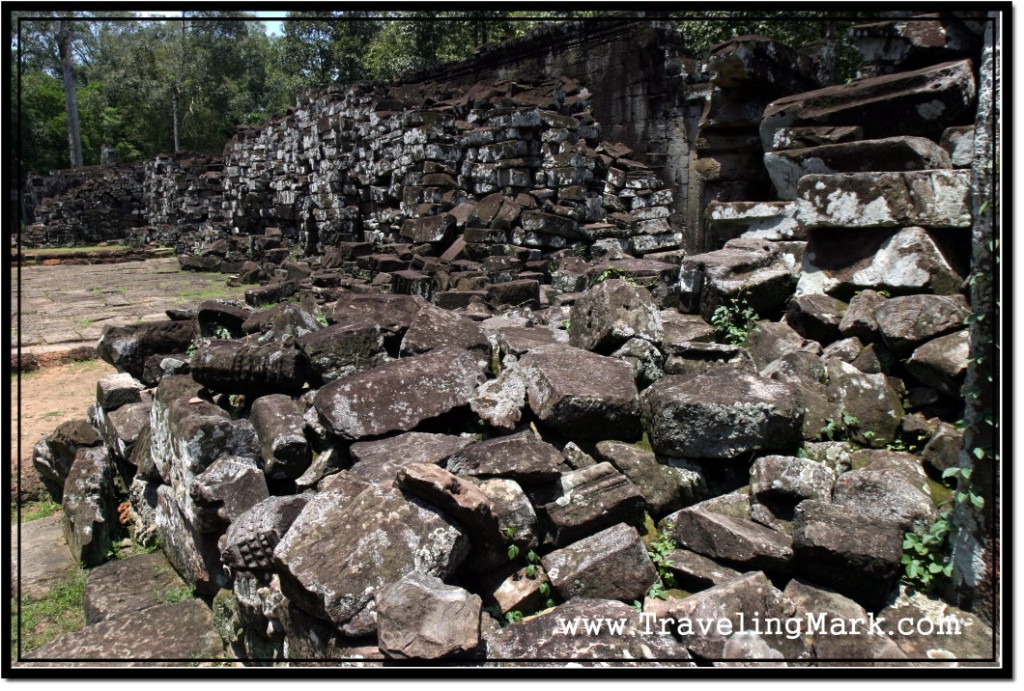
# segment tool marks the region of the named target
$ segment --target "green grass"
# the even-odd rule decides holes
[[[60,504],[55,502],[47,498],[24,503],[21,507],[20,518],[23,523],[32,521],[47,517],[54,514],[61,508]],[[17,505],[12,508],[12,523],[17,523],[19,518]]]
[[[84,601],[85,585],[88,572],[80,568],[70,574],[66,580],[56,585],[46,598],[39,601],[23,600],[19,619],[17,608],[17,602],[13,597],[11,603],[11,648],[12,660],[17,660],[19,639],[21,644],[21,654],[24,655],[68,634],[82,629],[85,625]]]

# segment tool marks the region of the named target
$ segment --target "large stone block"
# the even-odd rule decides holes
[[[662,332],[660,313],[648,290],[619,279],[611,279],[602,282],[582,294],[575,302],[570,312],[569,341],[572,346],[605,354],[609,354],[632,338],[640,338],[656,343],[661,340]]]
[[[764,111],[760,129],[764,150],[770,150],[775,130],[783,127],[816,125],[861,125],[867,138],[877,138],[904,135],[923,136],[937,141],[944,129],[971,119],[976,91],[976,84],[970,59],[928,66],[923,69],[855,81],[850,83],[784,97],[769,104]]]
[[[281,579],[282,590],[288,597],[308,611],[341,627],[368,607],[380,590],[414,572],[444,579],[452,574],[466,556],[467,542],[462,533],[437,513],[405,499],[398,491],[378,489],[346,472],[327,478],[274,550],[274,560]]]
[[[624,524],[618,524],[544,556],[542,562],[554,590],[562,599],[567,600],[577,597],[619,600],[629,603],[642,599],[650,586],[658,580],[658,574],[635,528]]]
[[[313,403],[331,434],[347,439],[358,439],[391,432],[410,431],[422,422],[467,405],[475,395],[477,387],[483,379],[483,364],[475,354],[460,349],[442,348],[425,354],[388,363],[369,371],[348,376],[325,385],[316,394]]]
[[[909,172],[881,172],[822,175],[807,175],[799,179],[796,197],[799,203],[798,220],[806,229],[825,228],[841,229],[909,226],[919,225],[934,228],[968,228],[971,223],[970,198],[970,177],[968,171],[952,170],[929,170]]]
[[[628,440],[636,439],[640,433],[640,421],[636,387],[631,366],[623,361],[564,345],[550,345],[533,349],[522,357],[520,365],[526,378],[529,404],[534,413],[545,423],[566,436],[595,440],[613,438]]]
[[[728,459],[736,458],[753,451],[769,450],[791,450],[800,445],[803,411],[797,403],[790,386],[731,368],[717,368],[692,377],[673,375],[664,377],[645,391],[641,400],[644,419],[654,449],[657,453],[687,457]]]

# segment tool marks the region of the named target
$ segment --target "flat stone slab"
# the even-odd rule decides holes
[[[94,624],[51,643],[27,655],[25,659],[59,663],[64,666],[78,662],[90,666],[100,662],[110,666],[143,666],[153,661],[176,661],[180,663],[221,658],[224,653],[223,641],[214,626],[212,612],[201,600],[190,599],[182,602],[159,606],[127,614]]]
[[[93,624],[116,617],[191,598],[191,592],[160,551],[105,563],[90,572],[85,588],[85,611],[87,624]]]
[[[66,578],[64,577],[77,566],[65,541],[61,521],[61,514],[57,513],[50,516],[21,524],[21,541],[19,550],[17,526],[12,526],[11,535],[12,557],[12,595],[18,596],[18,570],[20,561],[21,573],[21,598],[37,601],[45,598],[56,585]]]

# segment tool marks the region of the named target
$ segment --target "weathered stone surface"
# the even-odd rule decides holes
[[[442,465],[454,454],[467,445],[474,443],[472,439],[449,435],[414,432],[409,432],[377,441],[359,442],[352,445],[349,450],[353,463],[349,472],[371,483],[386,489],[392,486],[397,472],[401,467],[414,463],[426,463]]]
[[[274,392],[294,394],[302,390],[308,375],[308,361],[302,351],[292,347],[284,347],[274,344],[260,345],[238,341],[207,341],[200,346],[190,363],[192,379],[215,391],[231,394],[257,395]]]
[[[425,354],[388,363],[369,371],[348,376],[325,385],[315,395],[313,402],[329,432],[345,439],[359,439],[391,432],[411,430],[424,421],[449,412],[470,402],[483,378],[481,364],[476,355],[461,349],[442,348]]]
[[[712,239],[721,245],[733,238],[757,239],[777,241],[786,240],[806,240],[806,232],[796,220],[797,205],[792,201],[770,202],[725,202],[713,201],[706,207],[705,214]]]
[[[231,523],[237,517],[268,498],[269,494],[265,476],[252,460],[228,456],[222,456],[196,477],[188,489],[191,501],[189,505],[193,527],[200,532],[218,532]]]
[[[944,131],[939,144],[949,153],[953,167],[960,168],[970,167],[974,158],[974,125],[963,125],[965,126],[951,127]]]
[[[115,470],[105,447],[79,449],[65,481],[62,505],[64,517],[63,525],[65,538],[75,560],[91,567],[106,561],[117,527],[114,505],[114,491],[113,482]]]
[[[863,515],[900,524],[906,530],[916,527],[925,529],[938,517],[931,497],[930,488],[919,458],[907,453],[878,450],[861,450],[850,456],[853,470],[841,474],[836,483],[832,501],[837,505],[846,506]]]
[[[46,599],[55,588],[66,581],[80,566],[72,557],[63,534],[63,516],[59,513],[29,521],[15,523],[24,516],[19,509],[13,517],[8,543],[11,547],[10,590],[12,598],[22,602],[29,600],[37,602]],[[29,558],[23,559],[23,554]]]
[[[875,317],[879,325],[879,330],[887,346],[896,353],[907,352],[926,340],[963,328],[964,321],[970,313],[964,296],[911,295],[889,299],[875,310]]]
[[[345,376],[371,369],[389,360],[385,347],[383,330],[376,322],[369,320],[332,325],[297,338],[297,345],[306,354],[311,371],[326,383]]]
[[[828,373],[827,395],[830,402],[836,406],[837,415],[832,418],[834,425],[844,428],[850,440],[863,445],[873,447],[885,446],[895,438],[904,413],[898,392],[894,389],[884,374],[868,374],[838,359],[831,359],[826,362]]]
[[[897,523],[866,517],[859,512],[842,506],[811,500],[798,504],[795,512],[793,526],[793,548],[796,571],[853,599],[868,609],[875,610],[884,604],[901,571],[903,532]]]
[[[126,372],[137,379],[142,379],[144,363],[148,357],[155,354],[184,353],[192,342],[195,332],[195,325],[190,321],[166,320],[135,325],[114,327],[106,327],[97,345],[97,352],[102,359],[117,368],[119,372]]]
[[[965,170],[931,170],[900,173],[894,172],[851,173],[826,175],[807,175],[799,179],[796,196],[799,202],[798,221],[808,229],[925,226],[932,228],[961,228],[970,226],[970,179]]]
[[[251,316],[252,310],[246,306],[232,300],[218,299],[210,299],[200,304],[196,311],[196,319],[201,336],[224,338],[225,336],[218,333],[221,329],[227,331],[231,338],[240,337],[243,333],[243,324]]]
[[[457,475],[484,477],[501,477],[514,480],[521,484],[532,485],[545,484],[560,477],[561,456],[555,447],[539,439],[530,430],[518,434],[496,438],[464,447],[448,458],[447,469]]]
[[[875,310],[887,299],[872,289],[866,289],[853,296],[839,325],[839,329],[842,335],[849,337],[855,337],[864,342],[869,342],[875,339],[878,333],[878,324],[874,316]]]
[[[713,512],[697,505],[679,511],[666,517],[663,522],[673,524],[672,536],[679,545],[699,554],[742,568],[787,572],[792,568],[793,551],[790,538],[785,533],[767,528],[754,522]]]
[[[222,564],[235,571],[246,571],[269,570],[273,568],[273,552],[278,543],[304,508],[310,497],[305,494],[285,497],[279,496],[269,497],[236,517],[219,543]]]
[[[184,599],[190,596],[189,590],[162,553],[154,552],[108,562],[91,571],[85,586],[84,610],[87,625]]]
[[[636,439],[640,433],[640,420],[636,386],[630,366],[624,362],[565,345],[551,345],[534,349],[522,357],[520,365],[527,379],[527,389],[530,408],[543,422],[562,434],[581,439]]]
[[[805,632],[805,637],[813,648],[816,658],[836,660],[849,660],[851,664],[870,664],[870,660],[903,659],[907,657],[889,636],[872,631],[868,611],[849,598],[801,579],[792,579],[782,593],[795,605],[795,615],[806,622],[808,617],[820,617],[822,612],[834,620],[845,620],[842,632],[831,633],[829,629]]]
[[[753,363],[754,367],[758,370],[765,368],[768,364],[790,354],[803,351],[814,354],[820,353],[820,344],[803,336],[784,321],[775,322],[761,320],[755,323],[743,345]]]
[[[748,351],[737,346],[717,343],[687,342],[677,342],[670,344],[663,345],[666,355],[663,374],[682,375],[688,376],[705,373],[711,370],[727,368],[754,372],[755,363]]]
[[[164,659],[173,664],[180,664],[180,660],[199,659],[218,659],[224,656],[224,644],[214,625],[211,610],[201,600],[191,599],[183,602],[161,605],[96,623],[48,644],[25,656],[27,658],[59,660],[62,667],[74,665],[91,666],[101,663],[112,666],[147,666]]]
[[[859,70],[859,74],[885,74],[904,71],[913,67],[977,54],[979,46],[979,36],[968,28],[962,20],[939,13],[915,15],[906,19],[891,20],[853,26],[848,31],[849,40],[861,55],[864,63]]]
[[[514,430],[521,419],[523,411],[527,404],[527,379],[514,355],[507,355],[502,361],[502,368],[497,378],[488,380],[479,386],[470,404],[472,411],[491,426],[508,431]]]
[[[934,660],[938,663],[944,660],[991,660],[998,656],[993,644],[997,639],[991,627],[975,615],[948,604],[932,595],[924,594],[901,584],[898,596],[879,612],[878,616],[890,621],[908,620],[917,624],[913,627],[895,630],[891,639],[908,658]]]
[[[705,489],[702,476],[695,471],[660,463],[653,452],[632,445],[614,441],[602,441],[596,445],[596,454],[600,461],[609,462],[629,479],[643,495],[649,512],[653,517],[657,518],[697,501]]]
[[[617,665],[633,663],[639,666],[646,660],[659,660],[682,666],[691,666],[686,649],[670,635],[661,635],[641,619],[641,613],[621,602],[576,598],[537,617],[505,627],[487,638],[487,656],[489,660],[548,660],[555,662],[598,660],[623,660]],[[584,622],[599,619],[612,622],[625,622],[622,631],[610,632],[605,626],[595,633],[586,629]],[[566,630],[564,626],[575,622],[577,626]]]
[[[471,556],[467,567],[474,571],[488,570],[507,562],[506,542],[510,539],[501,532],[506,528],[500,521],[488,495],[471,481],[456,476],[444,469],[432,464],[408,464],[397,471],[395,485],[407,495],[419,498],[442,511],[464,529],[470,541]]]
[[[428,304],[422,307],[410,325],[401,343],[400,353],[402,357],[424,353],[444,347],[459,348],[477,353],[484,357],[489,357],[491,349],[490,343],[479,327],[469,319],[465,319],[454,313]]]
[[[250,420],[258,437],[266,475],[270,479],[297,478],[304,472],[311,462],[311,449],[303,431],[303,414],[296,402],[288,396],[281,394],[273,394],[257,398],[251,406]]]
[[[429,660],[465,656],[476,648],[480,641],[481,598],[461,588],[445,585],[440,579],[414,571],[381,591],[377,597],[378,637],[380,649],[390,658]]]
[[[466,554],[467,545],[463,534],[436,513],[404,498],[397,491],[377,489],[350,473],[343,472],[326,479],[274,550],[274,560],[281,578],[282,589],[288,597],[308,611],[341,626],[364,610],[380,589],[413,571],[443,578],[454,572]]]
[[[696,591],[727,582],[741,576],[740,572],[694,552],[684,549],[676,549],[664,556],[664,565],[676,578],[681,587]]]
[[[965,377],[970,355],[970,341],[968,329],[930,340],[916,349],[906,363],[907,370],[919,381],[936,389],[949,396],[958,396]]]
[[[97,403],[104,411],[111,411],[127,404],[141,401],[141,392],[145,387],[128,373],[119,373],[102,377],[97,383]]]
[[[940,472],[950,467],[955,467],[959,465],[960,453],[963,447],[963,431],[948,423],[939,421],[935,431],[922,450],[921,455],[927,463]]]
[[[497,607],[502,614],[512,611],[531,612],[542,609],[547,599],[540,587],[542,583],[547,583],[547,576],[542,565],[535,565],[531,577],[528,573],[528,566],[517,569],[511,567],[496,571],[484,579],[479,589],[486,607]]]
[[[816,174],[943,169],[953,168],[950,157],[940,146],[926,138],[913,136],[900,137],[833,144],[765,153],[764,162],[780,199],[795,200],[799,178],[809,174]]]
[[[709,323],[714,312],[719,306],[730,305],[733,299],[744,299],[758,314],[770,314],[785,305],[796,286],[795,266],[798,262],[797,258],[786,255],[778,243],[752,239],[734,239],[728,241],[722,249],[684,258],[679,273],[680,308],[687,312],[699,313]]]
[[[714,328],[698,315],[682,314],[675,310],[663,310],[661,314],[663,326],[663,344],[667,346],[670,344],[686,342],[710,342],[714,340]]]
[[[151,412],[151,402],[147,400],[126,404],[113,411],[103,412],[101,408],[97,410],[97,422],[104,441],[111,453],[117,460],[131,463],[132,453],[135,447],[149,427]]]
[[[686,457],[731,459],[756,450],[784,450],[797,447],[801,439],[802,411],[794,400],[792,387],[729,368],[722,368],[689,378],[681,376],[666,376],[646,390],[641,398],[645,423],[655,452]]]
[[[791,387],[795,401],[803,411],[802,433],[804,440],[817,440],[821,435],[821,430],[828,424],[827,420],[842,418],[835,404],[829,400],[827,387],[828,373],[821,359],[807,351],[798,351],[789,353],[770,363],[759,373],[762,377],[783,383]]]
[[[792,604],[773,586],[764,573],[754,571],[681,600],[673,600],[658,619],[663,620],[669,631],[677,632],[683,644],[693,653],[707,659],[722,659],[727,645],[734,639],[741,643],[752,628],[749,624],[754,616],[765,618],[790,616]],[[810,657],[810,653],[801,639],[787,639],[786,633],[764,633],[762,638],[767,648],[781,654],[769,656],[790,660],[802,660]],[[661,630],[662,622],[655,622],[655,630]]]
[[[662,334],[662,328],[659,311],[647,290],[619,279],[609,279],[584,292],[573,305],[569,318],[569,341],[572,346],[606,354],[610,353],[632,338],[640,338],[653,342],[660,342]]]
[[[537,515],[531,502],[521,486],[513,480],[494,478],[483,480],[471,477],[470,481],[475,483],[488,499],[499,524],[504,531],[509,531],[511,536],[505,536],[523,549],[535,548],[539,543],[539,531]]]
[[[750,470],[751,515],[753,520],[776,529],[783,527],[782,522],[791,522],[796,505],[806,499],[814,499],[827,502],[831,500],[837,474],[824,464],[805,458],[778,456],[765,456],[756,460]]]
[[[648,588],[658,580],[657,570],[651,561],[636,529],[625,524],[618,524],[549,554],[541,560],[556,593],[566,601],[575,597],[619,600],[629,603],[642,599]]]
[[[154,521],[161,548],[174,568],[189,586],[193,586],[198,593],[212,595],[229,584],[220,564],[220,556],[215,534],[204,534],[195,529],[188,516],[179,505],[170,486],[160,485],[157,489],[157,497]]]
[[[809,295],[799,295],[790,300],[786,313],[786,322],[804,337],[817,341],[823,345],[828,345],[840,337],[839,326],[847,308],[847,304],[826,295],[813,294]]]
[[[546,520],[549,531],[549,541],[558,546],[563,546],[595,532],[619,523],[640,526],[643,521],[644,499],[635,486],[609,463],[599,463],[594,466],[571,472],[562,476],[549,496],[541,496],[535,503]]]
[[[970,110],[974,102],[976,88],[970,60],[964,60],[932,66],[918,70],[862,80],[781,98],[768,105],[760,125],[760,133],[765,150],[770,150],[774,132],[781,127],[816,125],[839,125],[856,124],[862,126],[865,136],[871,138],[904,135],[924,136],[936,140],[947,126],[960,124],[965,117],[970,118]]]
[[[826,126],[818,127],[811,126],[807,127],[785,127],[775,130],[770,150],[775,151],[805,148],[852,141],[860,141],[863,137],[863,128],[856,126]]]
[[[401,230],[401,235],[416,243],[450,243],[454,236],[456,221],[455,217],[447,213],[439,215],[408,219],[403,222]]]
[[[79,449],[96,446],[103,443],[102,438],[86,419],[79,419],[62,422],[52,433],[41,438],[33,448],[32,463],[44,486],[55,501],[61,501],[63,497],[65,481]]]
[[[393,334],[401,334],[407,329],[421,308],[426,302],[419,296],[386,294],[347,294],[339,297],[329,314],[329,320],[338,324],[349,324],[369,320],[379,325],[381,329]]]
[[[812,232],[803,261],[803,269],[797,288],[797,294],[827,293],[845,299],[853,296],[851,303],[869,291],[886,291],[898,293],[919,292],[950,294],[959,292],[963,278],[948,253],[937,240],[938,234],[919,227],[907,227],[896,232],[884,229],[863,229],[855,233]],[[844,335],[856,335],[865,339],[864,333],[844,330]]]

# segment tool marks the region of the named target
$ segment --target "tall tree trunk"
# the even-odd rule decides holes
[[[71,23],[65,19],[59,22],[58,35],[58,45],[68,124],[68,137],[70,160],[71,168],[81,167],[83,163],[81,136],[78,113],[77,92],[74,78]]]
[[[173,127],[174,151],[175,155],[181,151],[180,140],[179,113],[179,94],[180,88],[179,84],[175,83],[172,93],[172,113]]]

